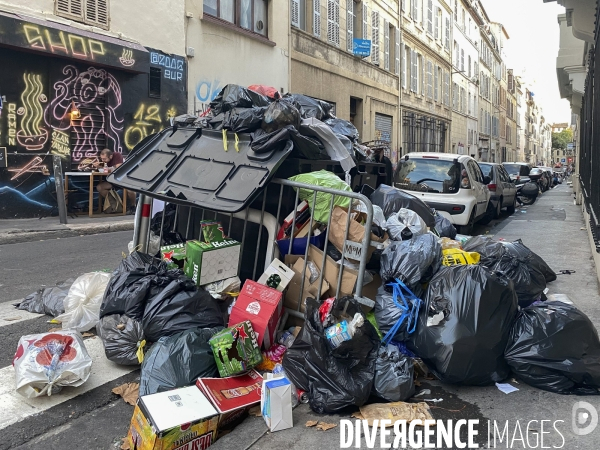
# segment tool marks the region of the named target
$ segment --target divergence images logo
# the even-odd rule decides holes
[[[581,436],[588,435],[594,431],[598,424],[598,413],[595,407],[589,403],[584,401],[580,401],[573,404],[572,415],[572,429],[575,434]]]

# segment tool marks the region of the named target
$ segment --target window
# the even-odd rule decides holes
[[[441,18],[440,20],[441,15],[441,11],[439,7],[436,7],[435,10],[434,32],[434,39],[437,41],[441,37],[439,32],[440,24]]]
[[[427,92],[427,96],[429,99],[433,99],[433,64],[432,62],[428,60],[427,63]]]
[[[433,35],[433,0],[428,0],[427,21],[427,32],[431,35]]]
[[[109,4],[108,0],[55,0],[55,11],[56,15],[68,18],[90,25],[105,29],[109,29]]]
[[[455,1],[454,8],[454,18],[455,22],[458,22],[458,1]]]
[[[339,47],[340,43],[339,29],[340,23],[340,19],[339,15],[340,9],[339,0],[327,0],[327,36],[328,42]]]
[[[371,18],[371,27],[372,45],[371,62],[379,67],[379,11],[372,11]]]
[[[420,93],[423,97],[425,94],[426,85],[425,68],[426,70],[425,64],[426,66],[425,61],[423,56],[419,54],[418,57],[418,71],[420,79],[419,85]]]
[[[467,106],[466,105],[466,92],[464,88],[461,88],[460,93],[461,91],[460,100],[460,112],[464,114],[466,111]]]
[[[450,97],[449,90],[450,84],[449,86],[450,80],[450,74],[448,71],[444,71],[444,90],[443,94],[444,98],[444,104],[449,107],[450,105]]]
[[[411,68],[410,72],[411,80],[411,91],[415,93],[415,94],[418,93],[418,69],[417,56],[417,52],[411,50]]]
[[[465,68],[465,58],[464,49],[461,49],[460,54],[461,54],[460,65],[460,69],[464,74]]]
[[[384,19],[384,67],[385,71],[390,69],[390,30],[388,20]]]
[[[321,9],[320,0],[313,0],[313,32],[314,36],[319,37],[320,37],[321,33]]]
[[[471,68],[472,64],[471,57],[469,54],[468,59],[468,77],[471,78]]]
[[[440,75],[439,73],[441,70],[439,66],[435,66],[434,79],[434,101],[437,102],[439,101],[439,91]]]
[[[411,51],[408,47],[404,46],[403,45],[404,49],[402,55],[402,87],[406,89],[407,87],[407,63],[410,59]]]
[[[411,14],[411,18],[416,22],[418,19],[418,1],[420,0],[411,0],[412,8]]]
[[[362,7],[362,39],[368,39],[368,10],[366,2],[363,2]]]
[[[457,83],[453,83],[452,86],[452,106],[454,110],[458,110],[458,88]]]
[[[450,19],[448,18],[446,18],[445,23],[445,47],[449,52],[450,50]]]
[[[347,51],[353,53],[354,24],[355,19],[354,8],[354,0],[347,0],[347,6],[346,10],[347,14],[347,38],[346,36],[347,44]]]
[[[160,68],[150,67],[149,78],[149,97],[156,98],[161,98],[161,91],[162,69]]]
[[[459,67],[460,59],[460,51],[459,46],[455,40],[454,42],[455,60],[455,64],[454,64],[457,68]]]
[[[468,96],[468,113],[470,116],[472,111],[471,108],[471,103],[472,99],[471,97],[471,93],[469,93]]]
[[[400,73],[400,29],[394,27],[395,44],[394,49],[395,68],[394,73],[397,75],[401,74]]]
[[[204,13],[221,19],[253,32],[266,36],[267,12],[267,0],[204,0]],[[299,2],[297,11],[298,13],[296,22],[300,25],[301,3]],[[292,25],[294,25],[294,7],[292,3]]]

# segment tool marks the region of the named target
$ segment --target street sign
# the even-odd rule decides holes
[[[565,163],[566,161],[566,159],[565,158],[561,158],[561,163]]]
[[[370,56],[371,50],[371,40],[360,39],[354,38],[353,41],[353,53],[355,56],[366,57]]]
[[[573,150],[574,148],[574,144],[572,143],[567,143],[567,150]]]

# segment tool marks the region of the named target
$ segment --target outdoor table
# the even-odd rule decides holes
[[[100,172],[98,171],[86,172],[80,171],[82,172],[68,172],[64,173],[65,179],[64,187],[65,191],[65,195],[67,198],[68,184],[68,177],[80,176],[89,178],[89,217],[106,216],[118,216],[125,215],[127,210],[127,190],[123,188],[122,206],[123,204],[122,212],[109,214],[101,213],[102,209],[102,198],[99,198],[99,206],[98,210],[100,214],[94,213],[94,180],[97,179],[102,182],[102,177],[107,177],[111,172]]]

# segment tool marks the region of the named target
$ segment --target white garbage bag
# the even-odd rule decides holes
[[[397,241],[406,240],[424,234],[428,232],[427,226],[423,219],[415,212],[405,208],[401,208],[397,213],[392,215],[387,219],[386,224],[387,229],[390,239]],[[402,233],[406,228],[407,230],[404,235]]]
[[[112,274],[99,271],[82,275],[72,285],[67,296],[64,301],[65,313],[54,319],[62,323],[62,329],[73,329],[80,332],[87,331],[95,327],[99,320],[99,313],[105,290]]]
[[[159,252],[161,244],[160,240],[160,236],[155,235],[152,231],[150,233],[147,250],[147,254],[155,255]],[[128,242],[128,247],[129,255],[135,251],[139,251],[140,245],[135,249],[133,241]]]
[[[13,362],[16,381],[16,391],[27,398],[56,394],[65,386],[77,387],[81,385],[89,378],[93,359],[89,356],[80,333],[73,331],[60,331],[50,333],[22,336],[19,342]]]

